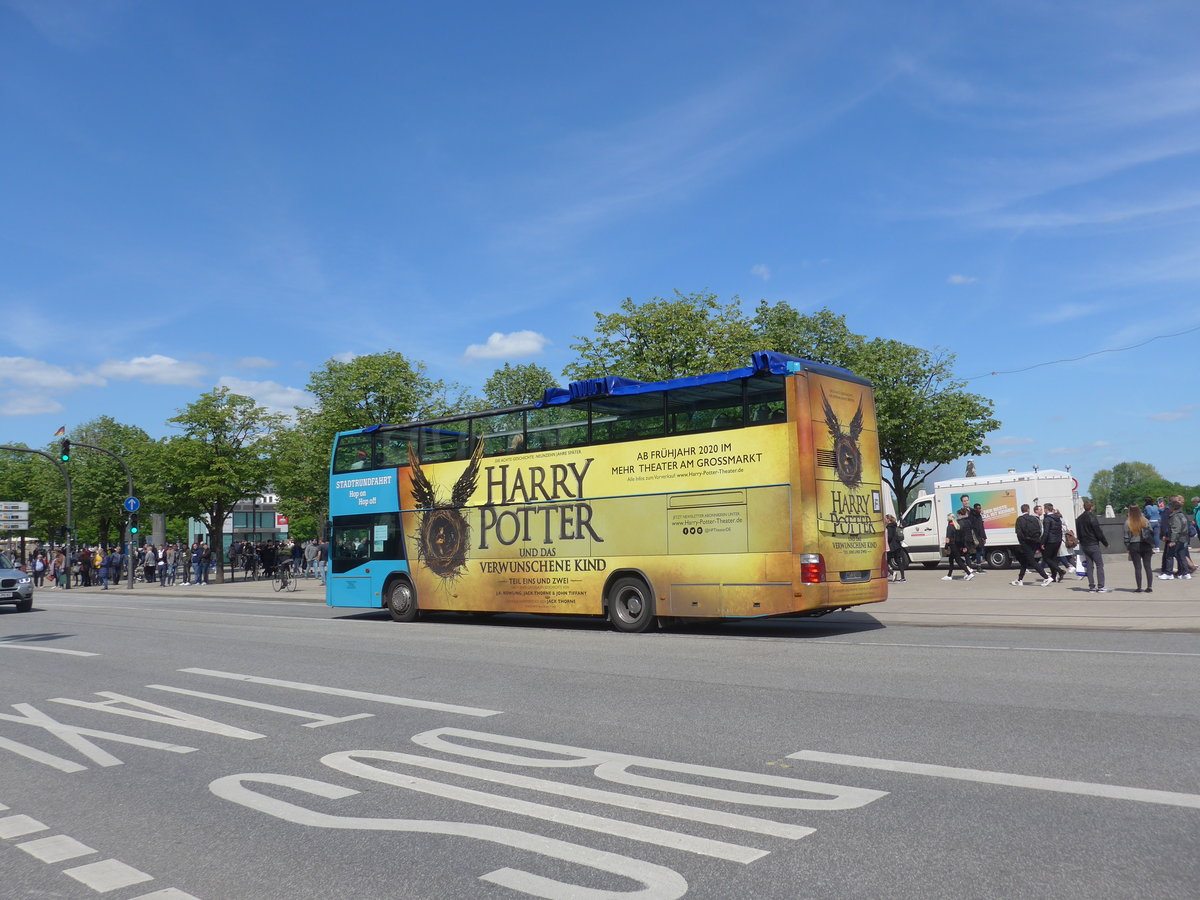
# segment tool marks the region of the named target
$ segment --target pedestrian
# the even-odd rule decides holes
[[[202,551],[200,542],[198,540],[193,542],[190,553],[187,558],[190,560],[191,573],[190,577],[185,581],[185,585],[195,585],[200,583],[202,576],[201,570],[202,564]]]
[[[35,588],[41,588],[44,584],[46,565],[46,560],[40,549],[35,555],[32,568],[33,580]]]
[[[165,567],[164,572],[166,583],[173,586],[176,582],[178,561],[178,551],[175,544],[168,544],[164,553],[164,557]]]
[[[905,582],[906,556],[903,546],[903,535],[894,515],[887,514],[885,518],[888,549],[887,557],[889,566],[889,581]]]
[[[1161,510],[1159,504],[1151,497],[1148,496],[1143,498],[1143,511],[1144,515],[1150,523],[1153,533],[1154,548],[1153,552],[1159,552],[1161,544]]]
[[[1061,581],[1064,574],[1058,559],[1063,540],[1064,532],[1061,517],[1051,503],[1045,503],[1044,508],[1042,542],[1042,559],[1049,572],[1048,577],[1042,582],[1042,586]]]
[[[101,576],[102,590],[108,590],[111,577],[115,566],[115,562],[113,558],[114,554],[110,551],[104,555],[99,571]]]
[[[1154,549],[1154,536],[1151,524],[1144,514],[1143,508],[1134,503],[1128,507],[1127,517],[1123,529],[1123,537],[1125,546],[1134,569],[1136,587],[1135,593],[1143,592],[1142,583],[1142,574],[1144,569],[1146,584],[1145,593],[1152,592],[1153,571],[1152,560]]]
[[[1079,551],[1083,557],[1086,576],[1088,580],[1088,592],[1105,593],[1110,592],[1105,586],[1104,566],[1101,546],[1108,548],[1108,543],[1094,510],[1094,502],[1090,500],[1083,500],[1084,512],[1076,518],[1075,531],[1079,544]]]
[[[1191,579],[1192,577],[1186,566],[1186,550],[1190,538],[1186,516],[1182,511],[1182,500],[1178,497],[1171,497],[1170,504],[1163,537],[1163,572],[1158,578],[1165,580],[1176,579]],[[1173,563],[1176,570],[1175,574],[1171,574],[1170,569]]]
[[[982,515],[981,504],[977,503],[970,509],[969,521],[975,545],[975,551],[973,560],[975,569],[981,572],[984,562],[984,550],[987,538],[985,525]]]
[[[967,508],[960,508],[957,518],[954,514],[948,515],[945,538],[945,545],[948,549],[949,566],[947,575],[943,576],[942,580],[953,580],[953,574],[956,563],[964,570],[964,580],[971,580],[975,574],[964,559],[965,539],[969,529],[965,525],[967,518]]]
[[[318,550],[316,538],[308,541],[304,548],[304,570],[306,578],[314,577],[316,565],[316,559]]]
[[[142,558],[144,575],[145,580],[147,584],[155,584],[157,567],[157,555],[156,548],[151,544],[147,544],[144,549]]]
[[[1042,561],[1037,558],[1042,532],[1042,525],[1037,516],[1030,512],[1030,505],[1026,503],[1021,505],[1021,514],[1017,520],[1015,528],[1018,543],[1017,546],[1020,564],[1019,576],[1011,584],[1017,586],[1024,586],[1024,578],[1028,569],[1034,569],[1044,581],[1049,577]]]

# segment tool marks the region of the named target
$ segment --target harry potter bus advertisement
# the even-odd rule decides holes
[[[807,381],[796,380],[794,389],[799,392],[806,391],[811,424],[816,476],[816,515],[821,551],[824,557],[829,580],[833,582],[848,581],[879,572],[885,542],[878,438],[873,394],[867,386],[824,376],[810,375]]]
[[[424,465],[415,459],[399,471],[399,498],[407,544],[421,605],[427,608],[472,608],[471,604],[512,611],[599,612],[604,581],[613,568],[631,566],[649,573],[660,593],[670,584],[696,581],[746,583],[790,580],[791,521],[787,485],[790,478],[788,423],[708,433],[491,457]]]

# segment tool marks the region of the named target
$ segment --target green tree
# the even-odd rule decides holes
[[[751,325],[742,312],[737,298],[726,304],[719,303],[715,295],[705,292],[686,295],[676,291],[673,299],[653,298],[640,304],[627,297],[615,313],[596,313],[595,336],[581,337],[570,347],[579,354],[579,361],[565,369],[564,376],[572,380],[612,375],[646,381],[656,381],[737,367],[748,364],[747,352],[754,339]]]
[[[487,408],[501,408],[522,405],[541,400],[547,388],[556,386],[556,382],[549,370],[535,364],[514,365],[506,363],[502,367],[494,371],[484,383],[484,401]]]
[[[765,300],[760,302],[752,321],[752,337],[742,352],[745,358],[754,350],[770,350],[796,356],[817,362],[846,367],[860,358],[867,339],[849,329],[844,316],[823,308],[809,314],[802,314],[786,303],[780,301],[770,306]]]
[[[1115,512],[1123,509],[1132,503],[1141,504],[1144,496],[1161,497],[1160,493],[1144,493],[1138,487],[1138,483],[1162,480],[1162,476],[1154,466],[1140,461],[1128,461],[1119,463],[1110,470],[1100,470],[1093,479],[1089,489],[1093,499],[1102,510],[1106,504],[1112,503]],[[1101,500],[1101,492],[1106,488],[1106,492]]]
[[[349,361],[330,359],[310,375],[307,390],[316,397],[314,407],[297,409],[294,423],[277,431],[271,453],[271,480],[279,497],[278,510],[289,517],[289,531],[294,517],[298,529],[319,528],[328,517],[328,469],[334,436],[339,432],[377,424],[396,424],[424,418],[432,418],[467,409],[471,405],[463,387],[427,376],[425,364],[410,360],[396,350],[356,357]]]
[[[984,438],[1001,425],[992,415],[994,406],[988,398],[964,390],[966,383],[953,376],[955,355],[945,350],[930,351],[890,339],[875,339],[864,344],[859,352],[850,354],[843,365],[870,379],[874,383],[880,450],[884,479],[896,495],[896,509],[905,510],[910,492],[940,466],[966,455],[981,455],[990,452]]]
[[[237,502],[262,493],[270,482],[271,472],[267,454],[272,432],[282,424],[283,417],[260,406],[251,398],[230,392],[227,387],[218,387],[202,395],[168,422],[184,432],[161,443],[158,460],[162,482],[174,484],[178,503],[205,523],[213,545],[218,583],[223,581],[223,536],[225,522]]]

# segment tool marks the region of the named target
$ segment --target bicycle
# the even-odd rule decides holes
[[[277,567],[272,579],[273,589],[278,592],[283,591],[295,592],[298,587],[298,580],[291,569],[290,564],[280,564]]]

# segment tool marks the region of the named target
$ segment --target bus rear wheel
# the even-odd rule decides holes
[[[612,584],[607,595],[608,618],[615,630],[628,633],[641,633],[650,628],[655,619],[654,606],[654,599],[644,581],[637,577],[627,576],[616,579]]]
[[[415,592],[410,582],[403,578],[397,578],[388,587],[386,597],[386,606],[393,620],[397,622],[411,622],[417,620],[418,608]]]

